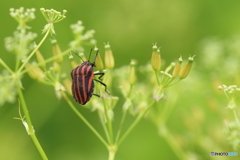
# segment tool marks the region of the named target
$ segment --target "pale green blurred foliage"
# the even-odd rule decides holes
[[[15,58],[16,64],[16,68],[17,70],[21,62],[24,62],[30,52],[34,47],[34,45],[33,41],[37,36],[37,34],[29,31],[32,28],[28,26],[27,27],[27,23],[32,20],[35,19],[35,13],[34,15],[35,10],[34,8],[30,9],[25,9],[22,7],[18,8],[20,9],[15,9],[11,8],[10,11],[10,16],[12,16],[18,23],[18,25],[13,33],[13,36],[6,37],[4,40],[5,42],[5,47],[7,51],[12,52],[16,55],[16,60]],[[6,102],[14,102],[16,98],[16,86],[21,86],[22,88],[21,79],[23,76],[19,73],[18,72],[14,73],[10,73],[10,68],[5,64],[5,68],[9,68],[8,69],[3,71],[0,75],[1,88],[0,91],[1,98],[0,99],[0,106],[1,106]],[[1,64],[5,63],[4,62],[2,62],[1,58]]]
[[[77,21],[77,23],[70,25],[70,27],[72,31],[74,38],[74,40],[69,43],[70,48],[74,48],[72,49],[75,50],[79,52],[83,52],[84,50],[83,46],[88,45],[86,46],[91,46],[96,44],[96,40],[94,38],[95,31],[93,30],[88,30],[85,32],[84,33],[85,28],[82,24],[82,21]]]
[[[199,62],[201,63],[203,69],[207,70],[210,74],[210,78],[214,76],[215,77],[217,77],[220,81],[223,80],[227,81],[229,79],[232,84],[236,83],[239,78],[239,70],[240,48],[240,35],[235,35],[231,37],[226,39],[222,39],[215,37],[210,37],[203,40],[200,44],[200,53],[199,58],[200,58]]]
[[[159,102],[147,113],[146,117],[152,121],[158,129],[160,136],[167,136],[163,134],[168,134],[168,127],[177,142],[189,159],[204,159],[209,158],[209,152],[213,150],[218,151],[228,151],[232,148],[226,145],[226,139],[236,149],[239,142],[239,129],[237,125],[230,121],[225,130],[227,138],[223,131],[224,125],[223,120],[233,118],[225,113],[229,111],[225,109],[228,103],[226,98],[218,92],[217,86],[221,84],[236,84],[240,81],[239,74],[240,44],[239,36],[235,36],[225,40],[213,37],[203,40],[200,46],[199,54],[197,54],[197,62],[194,66],[189,76],[178,84],[171,87],[164,92],[164,96],[160,98]],[[112,111],[121,96],[125,99],[122,106],[123,110],[128,111],[134,116],[142,112],[153,98],[153,92],[157,85],[156,77],[150,63],[142,66],[135,65],[136,75],[137,79],[132,88],[129,79],[130,65],[104,70],[105,74],[104,81],[107,85],[112,96],[107,95],[104,91],[104,87],[97,84],[95,91],[103,96],[105,100],[109,102],[108,107],[108,115],[113,122],[114,113]],[[76,24],[70,25],[75,39],[69,43],[69,47],[82,53],[84,50],[87,58],[88,52],[83,49],[82,45],[92,45],[97,43],[93,36],[95,31],[91,30],[83,32],[85,28],[80,20]],[[43,83],[49,84],[54,86],[57,97],[60,98],[59,90],[61,91],[68,87],[62,85],[62,80],[67,78],[57,64],[52,63],[43,80]],[[102,119],[106,120],[102,99],[96,98],[92,98],[85,107],[100,114]],[[0,83],[3,83],[7,88],[1,86],[2,93],[10,93],[15,96],[14,86],[3,78],[11,75],[3,71],[3,76],[0,76]],[[33,33],[29,32],[25,37],[26,41],[26,45],[25,49],[31,49],[30,42],[37,36]],[[0,105],[6,101],[11,102],[16,98],[13,96],[5,96],[11,94],[1,94]],[[19,36],[19,32],[15,32],[13,37],[6,39],[6,42],[17,43],[14,39]],[[13,46],[5,46],[10,51],[16,50]],[[171,79],[171,74],[163,72],[159,76],[169,75],[169,79]],[[172,27],[173,20],[167,25]],[[114,95],[119,95],[119,91],[121,94],[118,98]],[[172,70],[175,65],[170,65]],[[22,52],[30,52],[23,49]],[[174,61],[178,58],[174,56]],[[235,104],[239,104],[238,99]],[[167,68],[165,65],[161,68]]]
[[[236,85],[239,85],[240,79],[239,73],[240,47],[240,35],[236,35],[230,38],[222,40],[216,37],[206,38],[200,43],[198,53],[196,56],[197,61],[187,79],[176,85],[168,89],[166,93],[166,98],[162,99],[161,102],[162,106],[158,106],[158,112],[150,112],[149,117],[159,129],[160,136],[164,135],[163,133],[163,120],[168,124],[164,128],[168,126],[173,134],[181,149],[189,158],[194,157],[197,159],[208,159],[206,155],[211,151],[237,151],[240,143],[239,129],[240,127],[238,119],[233,115],[232,108],[236,109],[236,115],[239,116],[239,99],[238,95],[239,89]],[[220,92],[218,86],[222,84],[229,84],[228,90],[226,92],[228,99],[224,97],[224,94]],[[179,119],[179,122],[172,122],[171,117],[175,119]],[[163,114],[164,108],[168,108],[166,112],[168,114]],[[164,117],[170,115],[166,122]],[[229,106],[234,100],[234,106]],[[220,157],[224,159],[228,157]]]
[[[27,56],[32,49],[33,51],[34,45],[32,42],[37,36],[37,34],[32,32],[29,32],[26,30],[23,31],[15,30],[12,37],[6,37],[5,40],[5,45],[6,49],[10,52],[13,52],[17,54],[17,59],[22,60],[26,59]]]
[[[1,83],[0,92],[1,96],[0,97],[0,105],[1,107],[4,103],[8,102],[13,103],[15,101],[15,97],[17,92],[16,89],[16,85],[19,84],[15,82],[18,82],[13,80],[13,78],[10,82],[8,78],[9,76],[10,78],[10,75],[8,71],[7,70],[3,70],[0,76],[0,85]]]
[[[235,121],[231,121],[233,122],[226,122],[226,127],[225,125],[224,131],[226,135],[226,137],[229,143],[233,148],[236,152],[238,150],[240,142],[240,127],[239,122]]]
[[[222,100],[223,104],[218,104],[223,108],[218,108],[221,110],[226,108],[227,114],[220,115],[222,120],[226,123],[222,123],[224,130],[225,138],[231,146],[235,151],[239,148],[240,141],[239,130],[240,129],[239,116],[240,111],[238,106],[240,102],[238,94],[240,90],[238,87],[240,79],[239,69],[240,49],[240,35],[238,34],[229,38],[221,40],[221,39],[214,37],[207,39],[202,42],[202,52],[201,58],[202,66],[207,69],[210,74],[209,79],[213,84],[215,83],[214,87],[218,87],[224,93],[228,100],[228,102]],[[221,99],[219,97],[216,101]],[[221,85],[225,83],[227,85]],[[221,95],[222,97],[225,95]]]

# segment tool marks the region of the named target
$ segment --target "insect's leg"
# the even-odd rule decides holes
[[[101,96],[97,94],[95,94],[93,93],[92,95],[99,97]]]
[[[102,76],[103,77],[105,73],[101,72],[97,73],[94,73],[94,75],[101,75],[97,78],[100,80],[102,80]]]
[[[105,87],[105,91],[109,94],[110,94],[107,90],[107,85],[101,81],[96,79],[92,79],[95,81],[99,82],[101,84]]]

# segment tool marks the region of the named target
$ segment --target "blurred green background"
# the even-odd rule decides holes
[[[161,54],[167,63],[174,61],[181,55],[186,59],[189,55],[196,55],[195,71],[189,76],[189,80],[172,87],[180,97],[177,102],[169,123],[169,129],[178,134],[193,140],[184,133],[192,130],[186,130],[181,120],[192,123],[203,130],[205,144],[216,135],[211,132],[214,128],[219,127],[216,134],[222,136],[222,122],[224,117],[216,111],[225,112],[226,98],[214,90],[214,82],[211,77],[215,69],[209,70],[202,68],[200,59],[208,58],[206,54],[202,57],[199,47],[203,39],[214,36],[224,40],[239,33],[240,29],[240,0],[234,0],[230,1],[214,0],[117,0],[116,1],[106,0],[93,1],[73,0],[43,0],[39,1],[23,0],[2,1],[0,6],[1,22],[0,40],[1,38],[0,57],[13,68],[15,59],[14,55],[7,52],[4,46],[4,37],[11,36],[18,24],[9,15],[9,8],[36,8],[36,19],[29,24],[34,32],[38,33],[37,43],[41,38],[41,30],[45,24],[45,20],[40,13],[39,8],[54,9],[60,11],[67,9],[66,19],[54,26],[58,35],[54,36],[64,51],[72,37],[69,25],[81,20],[86,28],[96,30],[95,39],[97,40],[99,49],[103,51],[103,43],[109,41],[113,50],[117,67],[128,64],[132,58],[137,60],[139,65],[144,65],[150,61],[152,43],[157,42],[161,49]],[[93,134],[76,116],[64,101],[56,99],[53,88],[33,81],[26,75],[23,79],[24,93],[29,109],[30,115],[40,142],[51,160],[103,160],[107,159],[107,151],[97,138]],[[33,160],[41,159],[35,147],[20,121],[12,119],[18,116],[18,102],[11,104],[7,103],[0,107],[0,159],[7,160]],[[116,160],[142,160],[177,159],[175,154],[163,138],[159,137],[157,127],[148,120],[143,120],[123,143],[116,154]],[[186,153],[190,151],[199,155],[199,159],[212,159],[209,155],[210,151],[219,151],[224,152],[232,150],[224,139],[220,141],[213,141],[215,148],[206,152],[195,146],[193,142],[184,148]],[[101,131],[101,127],[97,115],[79,106],[84,115]],[[194,108],[198,108],[196,112],[204,114],[204,123],[194,124],[194,120],[190,118],[191,112],[195,112]],[[214,74],[217,84],[226,83],[235,83],[231,77],[224,79],[224,73],[219,77],[218,72]],[[51,47],[47,39],[40,51],[45,55],[51,54]],[[225,150],[216,150],[221,144]],[[67,70],[72,71],[68,65]],[[133,118],[129,118],[129,124]],[[215,106],[214,110],[210,106]]]

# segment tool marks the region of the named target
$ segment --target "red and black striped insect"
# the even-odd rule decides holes
[[[100,72],[101,73],[94,73],[94,71],[93,67],[95,67],[95,63],[97,55],[98,55],[98,51],[97,50],[93,63],[90,63],[88,59],[88,61],[83,61],[83,63],[79,66],[72,70],[71,74],[72,80],[72,93],[75,100],[77,102],[80,104],[84,105],[85,104],[91,99],[92,95],[94,95],[98,97],[101,97],[98,95],[93,93],[94,89],[94,81],[98,82],[104,86],[105,87],[105,91],[108,93],[107,89],[107,85],[101,81],[100,81],[104,73]],[[94,75],[101,75],[97,78],[100,80],[94,79]],[[90,60],[92,50],[91,51],[89,57]]]

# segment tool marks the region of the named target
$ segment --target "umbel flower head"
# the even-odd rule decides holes
[[[19,24],[18,28],[16,29],[29,29],[30,27],[26,25],[28,22],[34,19],[35,19],[35,13],[34,15],[35,9],[35,8],[28,9],[24,9],[24,7],[20,7],[19,9],[10,8],[10,14]]]
[[[240,88],[237,87],[237,85],[232,85],[228,86],[224,85],[222,85],[218,87],[220,90],[224,90],[223,91],[229,100],[229,102],[227,108],[232,109],[236,108],[237,106],[235,100],[238,95],[240,91]]]
[[[59,22],[65,18],[67,17],[65,15],[67,11],[65,10],[63,10],[63,13],[57,11],[53,9],[49,9],[51,10],[42,8],[40,10],[42,13],[45,19],[47,20],[48,24],[45,25],[43,30],[42,33],[44,33],[48,31],[52,34],[55,34],[54,25],[52,24]]]

